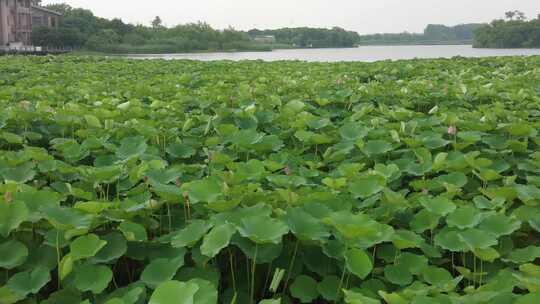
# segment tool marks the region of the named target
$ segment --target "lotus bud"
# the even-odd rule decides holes
[[[286,175],[291,175],[291,170],[289,166],[286,166],[283,170]]]
[[[178,179],[180,178],[176,179],[176,186],[181,187],[182,185],[182,183],[180,179]]]
[[[457,128],[454,126],[449,126],[447,132],[450,135],[455,135],[457,132]]]
[[[9,192],[5,192],[4,197],[5,202],[10,203],[13,201],[13,197],[12,193],[8,191]]]

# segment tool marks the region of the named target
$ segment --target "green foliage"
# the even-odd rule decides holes
[[[537,303],[540,248],[540,119],[540,57],[515,57],[358,63],[142,61],[93,57],[1,57],[0,66],[0,303],[101,303],[105,304],[176,303]]]
[[[474,46],[480,48],[540,48],[540,18],[525,21],[523,17],[514,21],[513,17],[508,20],[497,19],[490,24],[477,29],[475,33]]]
[[[410,33],[406,32],[402,33],[384,33],[365,35],[360,35],[358,42],[362,45],[391,45],[398,44],[402,45],[417,44],[426,44],[430,45],[437,44],[463,44],[472,42],[475,30],[484,25],[473,23],[471,24],[462,24],[454,26],[448,26],[437,24],[431,24],[427,25],[423,33]]]

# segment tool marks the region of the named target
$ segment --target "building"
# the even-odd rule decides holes
[[[31,0],[0,0],[0,47],[11,46],[11,47],[28,46],[32,44],[31,41],[32,28],[38,26],[57,27],[62,14],[37,6],[33,6]]]
[[[55,11],[50,10],[46,8],[38,6],[31,6],[32,20],[32,28],[41,27],[46,27],[57,28],[59,24],[62,14]]]

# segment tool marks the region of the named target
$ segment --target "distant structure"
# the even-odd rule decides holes
[[[52,10],[43,7],[37,6],[31,6],[32,20],[32,28],[43,27],[58,28],[59,23],[62,16],[62,14]]]
[[[30,0],[0,0],[0,47],[10,47],[14,48],[28,46],[32,44],[31,36],[33,27],[40,26],[57,27],[62,14],[37,6],[33,6]]]
[[[274,35],[258,35],[256,36],[252,37],[253,41],[260,43],[275,43],[276,41],[276,39]]]

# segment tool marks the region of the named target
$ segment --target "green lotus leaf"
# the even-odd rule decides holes
[[[323,225],[321,221],[317,219],[308,213],[299,208],[292,208],[287,211],[286,221],[291,231],[298,239],[305,240],[317,240],[322,241],[328,238],[330,234],[327,228]]]
[[[370,297],[364,296],[363,294],[349,290],[344,290],[345,298],[345,302],[348,304],[381,304],[380,300]]]
[[[148,237],[147,235],[146,228],[140,224],[128,221],[123,221],[118,227],[118,228],[122,233],[127,241],[146,241]]]
[[[277,151],[281,150],[284,146],[284,142],[276,135],[266,135],[259,141],[255,144],[253,146],[254,150],[258,152],[264,152]]]
[[[316,299],[319,295],[317,288],[317,282],[312,278],[308,276],[304,275],[299,275],[301,276],[296,277],[294,281],[290,287],[290,292],[293,297],[299,299],[301,303],[312,303],[312,301]]]
[[[234,174],[235,179],[241,182],[250,181],[256,181],[261,180],[266,173],[266,169],[265,168],[264,163],[258,160],[251,160],[246,163],[239,163]]]
[[[236,231],[235,227],[231,224],[226,223],[218,226],[215,226],[209,233],[204,236],[202,244],[200,248],[202,254],[212,258],[218,254],[222,249],[228,246],[232,237]]]
[[[464,173],[460,172],[453,172],[446,175],[442,175],[436,178],[435,180],[440,183],[444,183],[451,184],[455,186],[460,188],[464,187],[467,183],[468,181],[467,177]]]
[[[15,293],[24,297],[29,294],[37,294],[51,279],[50,273],[48,269],[42,266],[35,267],[36,268],[22,272],[17,273],[10,278],[7,283],[6,286]]]
[[[423,241],[422,237],[411,231],[405,230],[396,230],[394,234],[392,236],[392,242],[398,249],[415,248],[420,246]]]
[[[323,219],[323,222],[333,227],[339,233],[341,237],[355,243],[362,248],[368,248],[385,241],[389,241],[394,231],[392,227],[388,225],[381,224],[371,218],[365,214],[353,214],[348,211],[341,211],[330,214],[329,217]]]
[[[255,130],[253,129],[250,129],[246,130],[242,130],[237,132],[231,137],[230,142],[240,148],[245,149],[251,149],[253,144],[254,145],[260,142],[264,138],[264,134],[259,133]]]
[[[283,236],[289,232],[289,228],[285,223],[280,220],[274,219],[268,216],[253,216],[243,219],[242,220],[242,226],[237,227],[240,234],[244,237],[248,238],[254,242],[258,244],[272,243],[276,244],[280,242]]]
[[[34,169],[34,165],[31,161],[27,163],[13,168],[3,169],[5,170],[0,170],[0,174],[6,181],[10,182],[21,183],[25,183],[31,181],[35,177],[36,173],[33,169]]]
[[[171,169],[165,170],[167,169],[152,169],[146,172],[146,176],[148,179],[149,183],[153,185],[157,184],[161,184],[165,185],[175,181],[180,177],[181,177],[183,173],[179,170]]]
[[[134,137],[129,137],[122,139],[120,146],[116,152],[116,156],[121,159],[125,160],[133,157],[137,157],[143,154],[147,150],[148,146],[145,138],[140,136]]]
[[[55,227],[59,230],[76,229],[84,230],[89,228],[92,223],[94,216],[86,213],[80,210],[72,208],[64,208],[57,206],[49,206],[42,209],[45,215],[45,218]]]
[[[386,182],[384,178],[378,175],[368,175],[370,176],[359,177],[355,179],[350,183],[349,187],[349,191],[356,197],[364,199],[380,192],[385,188]]]
[[[464,131],[462,132],[458,132],[457,137],[467,142],[469,142],[473,143],[481,140],[484,133],[476,131]]]
[[[387,141],[383,140],[372,140],[367,142],[366,142],[363,148],[362,149],[363,152],[369,156],[387,153],[388,152],[394,149],[391,143]]]
[[[167,147],[166,152],[175,158],[186,159],[187,159],[195,155],[196,151],[194,148],[188,145],[181,143],[173,143]]]
[[[493,248],[490,247],[482,249],[478,248],[473,250],[474,255],[480,259],[484,261],[493,262],[500,257],[500,254]]]
[[[435,197],[429,198],[425,197],[420,200],[420,203],[428,210],[433,213],[438,215],[445,216],[452,212],[456,209],[456,205],[449,199],[442,196],[437,196],[439,197]]]
[[[347,269],[352,273],[362,279],[365,279],[371,272],[373,268],[373,264],[370,258],[364,250],[356,249],[350,249],[345,252],[344,258],[345,256],[346,265]]]
[[[14,200],[17,201],[19,200],[24,202],[29,211],[29,215],[28,220],[35,223],[45,217],[44,211],[42,211],[44,207],[53,207],[58,206],[61,200],[61,195],[56,192],[43,190],[38,190],[30,189],[32,190],[18,192],[14,196]]]
[[[96,116],[87,114],[88,115],[84,115],[84,119],[85,119],[87,125],[92,128],[102,128],[102,125],[100,121]]]
[[[58,257],[56,248],[43,243],[37,247],[33,244],[28,246],[29,254],[27,258],[25,263],[19,268],[25,270],[34,268],[38,266],[43,266],[52,271],[56,268],[58,263],[57,259]]]
[[[410,226],[413,231],[417,233],[421,233],[427,230],[433,230],[438,226],[441,216],[433,213],[426,209],[422,209],[416,214],[414,216],[411,222],[410,221]]]
[[[183,191],[187,191],[191,203],[196,203],[201,202],[212,203],[217,201],[222,194],[222,187],[218,180],[209,178],[209,179],[200,180],[188,183],[183,185],[182,188]]]
[[[83,292],[90,291],[95,294],[99,294],[103,292],[107,287],[112,280],[113,274],[110,268],[102,265],[83,264],[77,267],[75,274],[74,282],[74,286],[79,290]]]
[[[319,294],[325,299],[331,301],[335,301],[337,300],[339,296],[338,291],[340,284],[340,280],[338,277],[333,275],[328,275],[330,276],[325,276],[322,281],[318,283],[317,288]]]
[[[146,290],[143,283],[139,282],[136,282],[125,287],[116,289],[112,293],[108,294],[106,298],[110,301],[120,301],[125,304],[135,304],[139,303],[142,299],[146,299]]]
[[[185,257],[181,256],[173,259],[167,259],[163,258],[157,259],[152,260],[144,269],[141,275],[140,280],[144,283],[151,288],[155,288],[159,285],[163,283],[171,280],[175,275],[180,267],[184,265],[184,258]]]
[[[538,232],[540,232],[540,213],[539,213],[528,221],[529,225]]]
[[[171,239],[171,243],[173,247],[191,247],[201,239],[212,226],[212,225],[204,221],[200,220],[194,220],[183,229],[179,232],[175,232]]]
[[[535,304],[539,302],[540,300],[540,292],[533,292],[528,294],[520,296],[515,302],[514,300],[514,304]]]
[[[423,144],[424,142],[425,147],[432,150],[441,148],[449,144],[450,143],[449,141],[444,139],[439,136],[432,136],[424,138],[422,140]]]
[[[257,264],[269,263],[279,257],[283,250],[283,243],[281,242],[277,244],[271,243],[262,244],[258,244],[254,242],[247,238],[242,237],[237,234],[232,238],[231,243],[239,247],[242,252],[251,260],[255,260]]]
[[[15,292],[10,289],[6,286],[2,286],[4,287],[0,287],[0,304],[14,304],[20,301],[25,299],[26,296]]]
[[[384,275],[387,280],[392,283],[398,285],[402,285],[402,286],[411,284],[413,280],[413,277],[409,270],[402,264],[396,265],[388,265],[384,267]]]
[[[81,299],[81,294],[74,288],[65,288],[53,293],[49,296],[47,300],[41,302],[39,303],[46,304],[63,304],[80,303]]]
[[[71,255],[72,254],[68,254],[64,256],[63,256],[58,265],[58,268],[59,278],[61,281],[65,279],[68,275],[72,273],[74,265],[74,261]]]
[[[443,286],[452,282],[453,278],[451,274],[447,270],[443,268],[433,267],[427,267],[422,273],[422,275],[425,281],[430,284],[433,285],[439,286]]]
[[[540,257],[540,246],[527,246],[529,247],[515,249],[508,254],[503,260],[512,262],[518,264],[526,263],[527,262],[531,262]]]
[[[211,282],[203,279],[196,278],[188,281],[188,283],[192,283],[196,284],[200,289],[195,293],[194,298],[194,304],[218,304],[218,291],[215,285]]]
[[[485,182],[489,182],[497,180],[502,178],[502,176],[496,171],[492,169],[480,169],[478,172],[474,171],[473,173],[477,176],[483,181]]]
[[[397,260],[397,264],[404,267],[411,273],[417,275],[421,274],[424,269],[428,266],[428,260],[426,257],[407,252],[402,252],[399,256]]]
[[[266,300],[262,300],[258,303],[261,304],[281,304],[281,299],[264,299]]]
[[[537,201],[539,201],[540,199],[540,189],[537,187],[533,185],[516,185],[515,188],[516,188],[519,199],[523,201],[526,204],[538,205]]]
[[[521,226],[521,222],[513,217],[510,217],[500,213],[497,213],[485,218],[481,223],[478,228],[481,230],[488,232],[497,236],[498,237],[504,235],[508,235],[519,229]]]
[[[434,238],[434,243],[441,248],[455,252],[465,251],[469,249],[469,248],[462,238],[460,236],[458,230],[454,230],[450,228],[445,228],[437,233]]]
[[[0,236],[6,237],[14,230],[18,228],[20,224],[27,220],[28,216],[28,210],[24,202],[20,201],[16,201],[11,203],[8,203],[0,201]]]
[[[355,123],[349,123],[344,125],[339,129],[339,131],[341,136],[344,140],[349,141],[355,141],[363,138],[368,134],[369,130],[365,127],[359,124]]]
[[[10,240],[2,243],[0,243],[0,268],[4,268],[9,270],[19,266],[23,264],[26,260],[28,256],[28,250],[26,246],[22,243],[18,241],[14,240]]]
[[[471,206],[464,206],[458,208],[448,215],[446,221],[449,227],[456,227],[460,229],[470,228],[474,227],[479,224],[482,219],[482,214],[477,211],[479,210]]]
[[[122,173],[122,169],[120,166],[116,166],[110,165],[112,166],[105,166],[96,168],[92,167],[93,168],[86,168],[82,170],[84,175],[87,180],[96,184],[108,184],[113,183],[119,179]]]
[[[70,245],[70,254],[73,260],[74,261],[94,257],[102,248],[106,246],[107,241],[100,239],[97,235],[93,234],[83,236],[79,237],[73,241]]]
[[[474,228],[470,228],[459,232],[458,233],[459,238],[467,245],[470,250],[479,249],[485,249],[491,246],[497,245],[498,243],[496,235],[487,231]]]
[[[97,253],[92,259],[92,262],[99,263],[107,263],[115,260],[121,257],[126,253],[127,249],[127,244],[126,240],[123,235],[117,232],[113,232],[108,234],[101,237],[101,238],[108,243],[100,250]]]
[[[491,200],[488,200],[486,197],[482,196],[475,196],[473,199],[476,208],[481,209],[487,209],[491,210],[500,207],[505,203],[505,199],[503,198],[498,197]]]
[[[161,284],[156,288],[149,301],[149,304],[194,304],[194,297],[199,288],[197,284],[190,282],[186,283],[177,281],[169,281]]]

